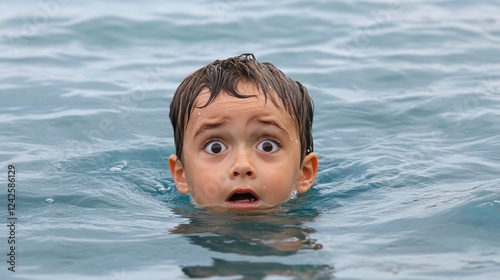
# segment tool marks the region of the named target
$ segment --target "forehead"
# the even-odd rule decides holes
[[[235,90],[241,95],[255,98],[255,96],[260,98],[260,97],[264,98],[264,95],[257,86],[251,83],[247,83],[239,82]],[[204,106],[210,97],[210,91],[206,86],[199,93],[195,100],[195,108]],[[229,96],[234,97],[227,92],[221,89],[221,92],[217,94],[215,101],[223,97]],[[272,91],[267,94],[267,95],[272,97],[279,101],[281,108],[281,101],[278,97],[277,94]],[[240,99],[246,99],[245,97]],[[241,98],[235,97],[239,99]]]
[[[248,96],[247,98],[241,98],[232,96],[224,91],[220,92],[213,102],[204,107],[210,97],[210,92],[208,88],[203,88],[195,100],[195,105],[192,110],[190,119],[187,126],[194,122],[198,122],[202,120],[224,118],[240,118],[254,116],[252,117],[273,118],[279,120],[282,124],[287,126],[291,129],[297,130],[297,125],[289,112],[284,109],[283,103],[275,92],[269,92],[267,101],[264,94],[253,84],[245,83],[240,83],[237,88],[238,92],[243,95]],[[279,109],[271,100],[270,95],[274,98],[279,105]]]
[[[237,86],[237,90],[241,95],[248,96],[247,98],[243,98],[235,97],[224,91],[221,91],[212,103],[205,107],[201,108],[206,104],[210,97],[210,92],[208,88],[202,89],[195,100],[195,105],[192,111],[203,109],[207,109],[211,107],[236,106],[245,106],[266,109],[270,111],[277,111],[288,114],[284,109],[283,102],[279,98],[276,93],[269,91],[267,101],[264,94],[260,91],[258,87],[251,83],[239,83]],[[280,108],[276,107],[272,101],[271,98],[275,99],[279,105]]]

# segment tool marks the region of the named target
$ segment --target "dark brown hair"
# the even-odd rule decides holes
[[[184,79],[177,89],[170,104],[170,118],[174,131],[176,154],[179,160],[181,159],[184,133],[195,105],[196,99],[204,87],[210,90],[210,96],[207,103],[198,108],[203,108],[211,104],[222,91],[236,98],[247,98],[252,96],[242,94],[236,90],[238,83],[253,83],[263,94],[267,103],[269,98],[278,109],[284,108],[290,115],[297,125],[301,143],[301,161],[307,153],[313,152],[312,126],[314,106],[306,88],[300,83],[291,79],[269,62],[258,62],[253,54],[244,54],[223,60],[217,60],[199,69]]]

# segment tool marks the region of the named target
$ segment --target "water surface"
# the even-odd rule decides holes
[[[2,1],[0,21],[0,166],[5,180],[9,163],[15,165],[17,171],[17,273],[8,272],[6,263],[7,227],[1,229],[2,256],[1,279],[184,279],[192,277],[219,279],[494,279],[500,276],[500,40],[500,0],[467,1],[289,1],[280,4],[263,1],[111,1],[60,1]],[[320,159],[320,170],[313,191],[267,214],[215,214],[191,207],[188,197],[179,195],[173,186],[166,159],[174,152],[173,133],[168,118],[168,105],[175,89],[185,76],[213,60],[253,52],[259,60],[269,61],[308,87],[316,105],[314,129],[315,147]],[[0,193],[2,223],[7,224],[7,188]]]

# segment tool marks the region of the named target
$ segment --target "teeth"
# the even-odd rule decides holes
[[[237,192],[228,200],[230,200],[234,202],[246,203],[253,202],[257,201],[257,198],[252,195],[251,193],[245,192]]]

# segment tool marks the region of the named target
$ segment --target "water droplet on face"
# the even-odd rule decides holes
[[[51,204],[55,201],[51,198],[47,198],[45,201],[46,203]]]

